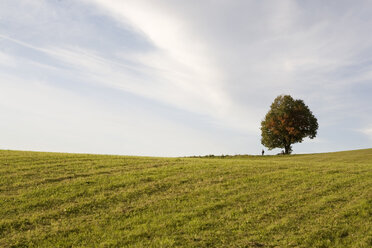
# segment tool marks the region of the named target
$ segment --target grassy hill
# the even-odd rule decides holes
[[[363,150],[323,154],[284,156],[248,156],[220,158],[158,158],[7,151],[0,151],[0,247],[199,247],[372,247],[372,149]]]

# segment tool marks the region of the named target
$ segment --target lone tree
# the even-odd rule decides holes
[[[312,139],[317,135],[318,123],[316,118],[302,100],[295,100],[289,95],[280,95],[273,102],[269,111],[266,115],[264,120],[261,123],[261,128],[262,134],[261,143],[270,150],[277,148],[284,148],[285,154],[290,154],[292,151],[292,144],[300,142],[301,143],[306,136]]]

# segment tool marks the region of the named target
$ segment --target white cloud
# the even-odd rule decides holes
[[[101,56],[94,51],[86,49],[73,47],[39,47],[20,40],[1,35],[0,37],[16,43],[20,45],[46,54],[65,63],[70,66],[70,74],[72,69],[81,79],[90,83],[97,83],[129,92],[137,95],[169,104],[175,107],[196,113],[205,114],[216,119],[219,125],[251,132],[257,132],[257,125],[248,125],[246,110],[242,110],[241,112],[234,116],[234,112],[240,111],[239,106],[233,106],[227,95],[218,86],[219,80],[208,78],[199,73],[193,72],[193,68],[186,66],[171,58],[161,50],[156,51],[148,54],[131,55],[124,57],[128,61],[132,61],[137,65],[136,67],[123,63],[118,62]]]
[[[337,74],[345,68],[358,64],[363,50],[369,48],[372,38],[366,30],[362,19],[358,18],[358,14],[367,12],[362,5],[356,5],[351,8],[342,5],[323,10],[315,18],[308,13],[313,6],[304,6],[296,1],[282,1],[278,3],[269,2],[223,1],[214,3],[195,1],[184,3],[175,3],[171,1],[141,1],[93,0],[97,5],[123,25],[130,25],[153,43],[158,50],[144,54],[139,54],[133,58],[140,63],[156,70],[148,73],[165,83],[165,88],[173,89],[161,98],[165,99],[171,95],[176,96],[170,102],[179,106],[211,115],[220,121],[240,130],[256,130],[269,102],[278,94],[287,93],[318,100],[314,103],[322,104],[322,109],[330,108],[330,111],[340,111],[344,106],[342,87],[372,78],[369,70],[354,74],[352,78],[337,78]]]
[[[70,124],[76,130],[85,128],[78,123],[88,123],[90,119],[97,124],[95,130],[107,126],[120,133],[119,128],[112,127],[110,123],[120,123],[131,133],[145,133],[152,139],[161,139],[154,130],[161,130],[166,138],[162,139],[163,147],[174,147],[169,140],[174,137],[163,133],[168,129],[183,143],[195,146],[198,140],[203,144],[221,149],[221,143],[232,144],[228,151],[245,151],[245,143],[249,152],[260,146],[259,125],[272,100],[279,94],[291,94],[296,98],[304,99],[319,119],[321,131],[318,138],[309,142],[309,147],[316,143],[324,148],[332,146],[332,142],[347,144],[351,142],[341,142],[333,130],[342,124],[349,133],[371,122],[370,94],[372,42],[372,36],[369,30],[372,20],[371,4],[367,1],[361,1],[355,4],[310,1],[201,1],[135,0],[27,1],[21,0],[0,4],[0,19],[5,24],[0,27],[0,41],[3,48],[0,52],[0,78],[13,81],[13,85],[27,99],[33,103],[31,108],[23,98],[8,99],[9,104],[3,101],[3,111],[16,108],[29,117],[43,115],[51,127],[61,128],[61,133],[68,133],[67,129],[52,121],[55,109],[66,115],[64,119],[77,119]],[[140,99],[205,118],[206,122],[195,120],[195,126],[199,131],[183,126],[171,115],[161,118],[149,111],[143,113],[147,122],[163,123],[154,129],[121,118],[117,120],[105,115],[105,122],[97,117],[108,109],[93,111],[92,108],[99,108],[98,100],[88,104],[78,96],[78,87],[94,88],[100,87],[134,95]],[[199,132],[206,125],[212,129],[218,127],[221,132],[213,131],[219,144],[205,141],[209,136]],[[44,99],[49,94],[56,97],[49,109],[32,98]],[[250,140],[237,144],[227,133],[235,132]],[[15,96],[10,85],[1,82],[1,90]],[[75,103],[64,107],[62,96],[66,94]],[[140,122],[135,110],[124,113],[129,117]],[[119,137],[130,140],[135,143],[135,136],[124,133]],[[140,145],[148,142],[144,137],[132,151],[141,151]],[[57,137],[50,130],[49,137]],[[28,84],[37,90],[30,90]],[[71,95],[72,88],[77,91]]]
[[[172,8],[166,4],[161,2],[135,1],[105,1],[95,0],[97,4],[105,9],[120,22],[124,25],[131,25],[149,39],[157,49],[155,51],[144,54],[139,54],[130,58],[149,68],[153,68],[147,72],[151,81],[153,77],[161,94],[159,98],[165,100],[178,107],[201,113],[207,114],[216,118],[223,123],[230,125],[239,126],[234,122],[227,121],[234,110],[233,101],[224,89],[224,71],[215,64],[214,51],[210,51],[210,46],[194,31],[193,26],[190,26],[190,21],[177,14],[179,10]],[[152,95],[158,91],[150,88]],[[246,130],[248,125],[241,128]]]
[[[128,105],[124,108],[117,109],[89,97],[82,97],[70,91],[50,86],[47,82],[26,80],[3,74],[0,77],[1,82],[0,101],[0,107],[3,116],[6,116],[6,121],[0,123],[2,133],[1,148],[31,150],[101,153],[119,154],[176,156],[180,154],[179,150],[183,150],[183,154],[202,154],[206,152],[206,147],[219,151],[224,144],[214,143],[212,137],[184,125],[163,119],[138,107]],[[198,136],[199,140],[189,140],[189,136]],[[11,125],[7,125],[10,121]]]
[[[368,138],[372,140],[372,128],[364,128],[366,129],[359,130],[364,134],[368,137]]]
[[[0,51],[0,65],[5,66],[10,66],[12,67],[16,66],[16,59],[11,56]]]

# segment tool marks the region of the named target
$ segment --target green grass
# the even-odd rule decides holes
[[[247,156],[220,158],[158,158],[7,151],[0,151],[0,247],[372,247],[372,149],[324,154],[284,156]]]

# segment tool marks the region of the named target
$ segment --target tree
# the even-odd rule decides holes
[[[271,105],[269,112],[266,114],[265,118],[261,123],[261,130],[262,134],[261,143],[270,150],[277,148],[284,148],[285,154],[290,154],[292,151],[292,144],[297,143],[301,143],[306,136],[312,139],[317,135],[318,123],[316,118],[302,100],[295,100],[289,95],[279,95]]]

